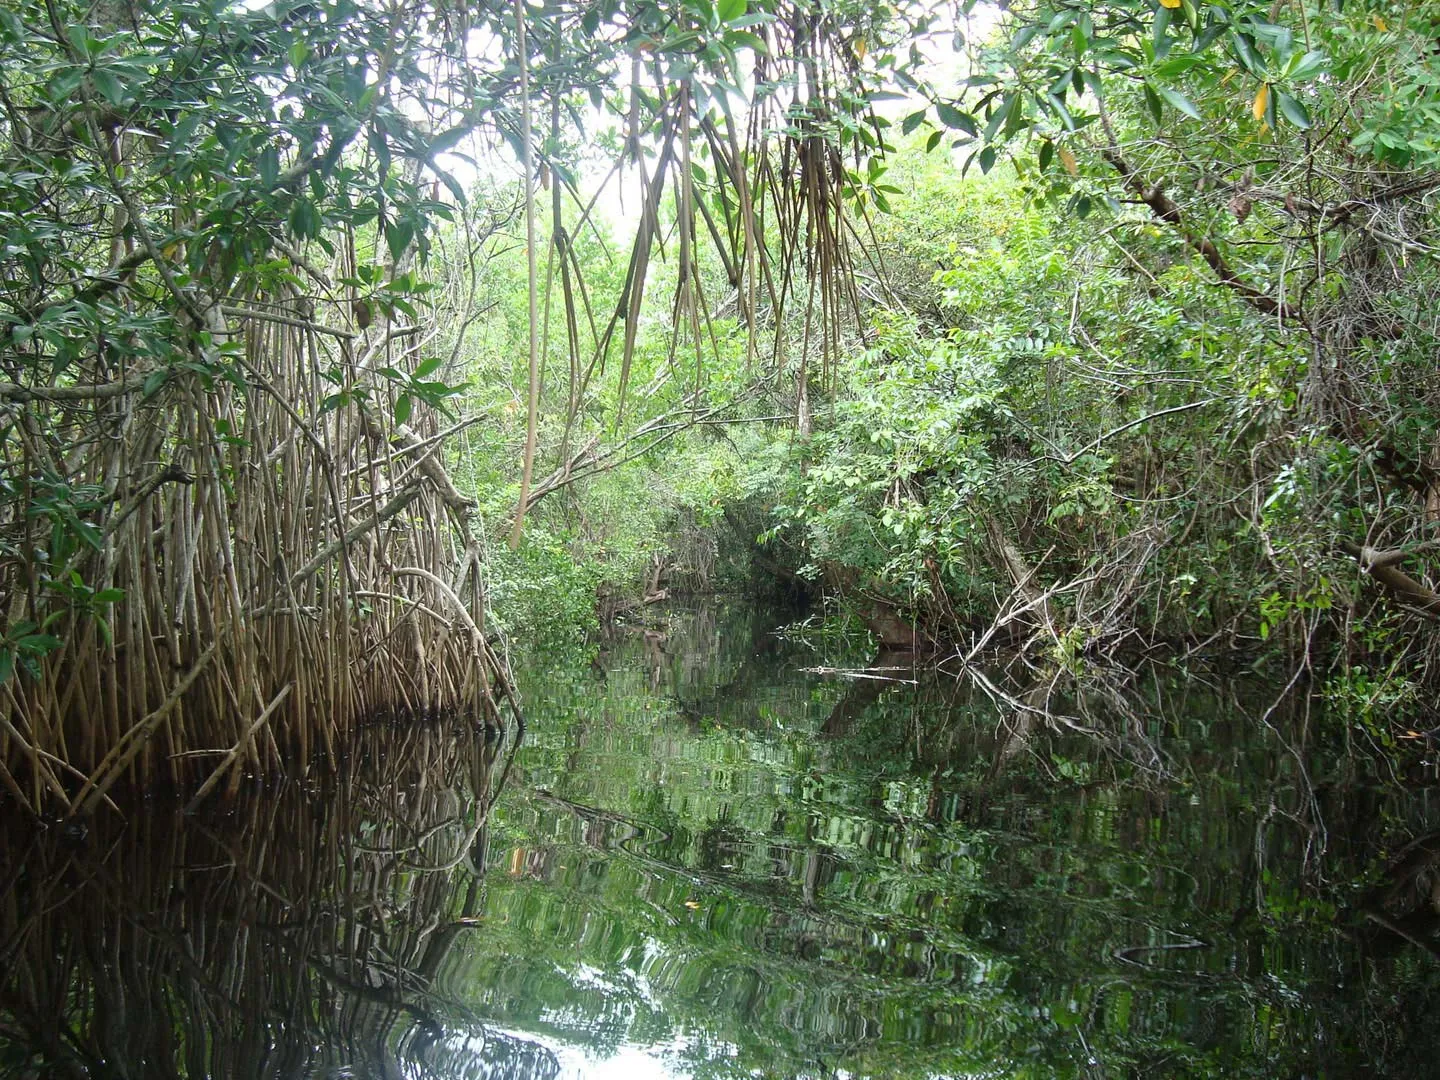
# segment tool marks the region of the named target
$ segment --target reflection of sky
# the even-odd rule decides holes
[[[602,1057],[595,1056],[595,1048],[569,1044],[524,1031],[491,1026],[488,1030],[492,1036],[517,1044],[528,1044],[541,1048],[558,1066],[558,1071],[550,1075],[555,1080],[689,1080],[692,1074],[687,1068],[665,1059],[681,1057],[690,1047],[689,1041],[680,1036],[666,1043],[643,1047],[636,1044],[622,1043]]]
[[[684,1042],[677,1041],[668,1047],[643,1048],[629,1044],[621,1044],[609,1058],[597,1061],[580,1052],[572,1050],[556,1054],[562,1065],[560,1076],[563,1080],[579,1079],[590,1080],[663,1080],[688,1077],[690,1073],[673,1071],[657,1053],[684,1050]]]
[[[643,972],[648,969],[648,963],[664,954],[664,947],[658,941],[646,940],[644,948],[644,960],[639,970],[631,974],[629,981],[624,986],[610,978],[600,969],[583,962],[569,973],[568,978],[577,987],[589,987],[610,993],[636,997],[653,1007],[658,1007],[661,1003]]]

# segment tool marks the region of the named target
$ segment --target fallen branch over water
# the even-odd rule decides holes
[[[918,680],[911,678],[903,678],[876,673],[885,669],[849,669],[817,666],[800,669],[805,673],[854,679],[865,679],[911,685],[918,685]]]
[[[271,701],[230,750],[226,754],[224,759],[185,806],[184,813],[191,814],[219,782],[244,751],[254,737],[294,688],[294,682],[287,684]]]

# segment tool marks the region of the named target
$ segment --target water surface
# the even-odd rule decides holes
[[[1397,849],[1434,824],[1424,770],[1404,788],[1343,764],[1344,734],[1282,709],[1260,724],[1277,688],[1157,669],[1079,680],[1039,668],[984,669],[977,678],[924,675],[853,642],[774,633],[779,616],[738,605],[678,608],[608,637],[598,651],[532,656],[518,670],[530,725],[501,792],[484,739],[459,726],[370,732],[334,781],[251,791],[188,822],[153,804],[134,807],[128,827],[98,818],[88,837],[9,834],[0,868],[0,1076],[654,1077],[1215,1076],[1426,1076],[1440,1045],[1426,1014],[1440,998],[1428,848]]]

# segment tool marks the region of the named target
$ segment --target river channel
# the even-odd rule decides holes
[[[1405,777],[1345,748],[1366,733],[1276,701],[1280,688],[1261,679],[1154,668],[1078,676],[1011,663],[957,676],[918,671],[808,619],[710,602],[659,612],[588,647],[516,658],[529,727],[513,755],[463,723],[375,726],[330,777],[246,789],[187,818],[163,799],[133,802],[82,830],[6,828],[0,846],[0,1077],[667,1078],[794,1077],[1416,1077],[1438,1075],[1440,848],[1434,766],[1412,753]]]

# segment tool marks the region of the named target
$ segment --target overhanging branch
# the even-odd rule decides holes
[[[113,382],[87,385],[32,387],[14,383],[0,382],[0,399],[22,403],[36,400],[64,403],[114,398],[141,391],[150,373],[146,372]]]
[[[1166,193],[1160,184],[1151,184],[1123,156],[1113,144],[1102,151],[1103,156],[1119,173],[1127,188],[1148,206],[1157,219],[1175,228],[1189,247],[1207,263],[1219,281],[1262,313],[1277,317],[1283,321],[1300,321],[1302,314],[1299,308],[1282,300],[1278,300],[1245,281],[1229,263],[1214,241],[1190,229],[1178,204]]]

